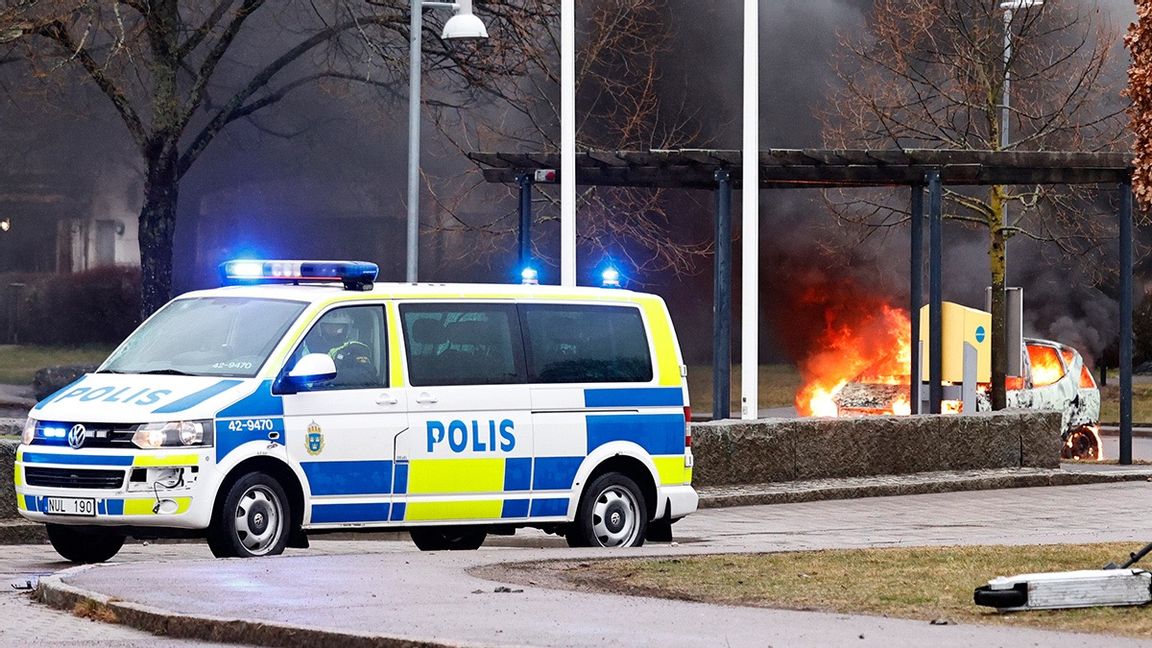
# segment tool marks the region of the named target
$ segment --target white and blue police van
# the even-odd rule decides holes
[[[563,535],[571,546],[637,547],[647,539],[671,539],[671,523],[697,509],[685,369],[668,310],[660,297],[620,289],[551,287],[537,285],[375,284],[375,264],[339,261],[232,261],[221,265],[225,287],[182,294],[150,317],[97,368],[34,406],[14,462],[17,505],[22,517],[45,524],[56,552],[73,562],[100,562],[115,556],[127,537],[204,536],[215,556],[263,556],[307,545],[307,535],[337,529],[405,529],[422,550],[476,549],[487,536],[530,526]]]

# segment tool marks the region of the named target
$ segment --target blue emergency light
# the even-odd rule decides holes
[[[539,283],[538,271],[535,268],[527,267],[521,271],[521,283],[525,285],[538,285]]]
[[[281,260],[257,260],[239,259],[223,262],[219,267],[222,283],[226,285],[248,285],[278,283],[298,284],[305,283],[340,283],[348,290],[370,290],[378,274],[378,267],[375,263],[359,261]]]
[[[607,288],[620,288],[621,286],[619,272],[614,268],[610,267],[602,271],[601,275],[602,283],[602,287]]]

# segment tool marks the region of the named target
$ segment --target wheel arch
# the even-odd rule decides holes
[[[275,478],[284,490],[288,500],[290,519],[289,534],[297,534],[302,527],[304,515],[304,495],[303,486],[299,478],[289,465],[280,458],[268,455],[259,455],[246,458],[232,466],[220,481],[213,506],[212,520],[216,519],[223,502],[232,484],[248,473],[261,472]]]
[[[632,479],[640,489],[645,502],[649,520],[657,518],[663,514],[663,503],[658,496],[658,479],[655,465],[640,446],[629,442],[619,442],[602,446],[588,456],[578,474],[576,482],[579,486],[579,495],[576,499],[577,505],[583,498],[590,484],[601,475],[611,472],[618,472]]]

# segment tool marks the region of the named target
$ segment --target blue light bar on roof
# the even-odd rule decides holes
[[[345,288],[353,290],[366,290],[371,288],[378,274],[378,266],[374,263],[358,261],[284,260],[254,260],[240,259],[223,262],[219,267],[222,283],[226,285],[244,285],[278,283],[341,283]]]

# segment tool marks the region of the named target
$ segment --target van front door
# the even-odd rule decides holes
[[[527,517],[533,445],[529,394],[525,379],[521,337],[515,307],[512,303],[400,303],[399,308],[404,340],[410,398],[409,430],[399,437],[395,454],[398,469],[407,468],[407,482],[402,504],[398,493],[394,506],[404,506],[404,520],[410,522],[458,521],[488,522]]]
[[[285,441],[290,459],[305,476],[305,488],[309,496],[303,520],[309,526],[339,524],[379,524],[392,520],[391,501],[395,478],[393,451],[395,437],[407,427],[407,394],[405,389],[389,384],[385,307],[379,304],[336,307],[318,318],[287,364],[288,369],[307,353],[326,353],[334,359],[338,373],[333,380],[314,384],[284,397],[286,435]]]

